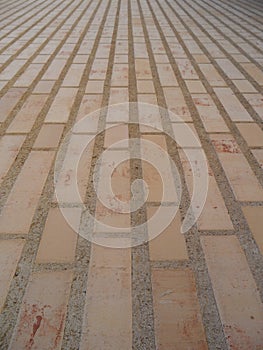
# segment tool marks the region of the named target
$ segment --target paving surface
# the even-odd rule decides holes
[[[176,349],[180,350],[217,349],[263,349],[262,266],[263,228],[263,135],[262,131],[263,103],[262,95],[263,75],[261,68],[263,61],[263,3],[258,0],[152,0],[9,0],[0,0],[0,90],[0,211],[0,349],[91,349]],[[99,156],[111,146],[110,160],[126,159],[110,174],[113,193],[109,207],[105,206],[97,191],[105,195],[105,174],[100,173],[105,160]],[[191,204],[193,223],[183,234],[180,227],[188,214],[195,176],[197,180],[198,201],[207,195],[201,215],[196,214],[200,208],[199,202]],[[62,200],[54,196],[54,178],[67,158],[64,176],[57,181]],[[73,144],[63,142],[75,123],[85,120],[71,135],[76,137]],[[77,178],[82,203],[69,190]],[[206,157],[200,164],[188,155],[201,152],[201,145]],[[60,162],[55,159],[63,144],[67,148],[68,159],[62,151]],[[109,105],[127,102],[116,110],[100,109]],[[124,213],[115,210],[116,203],[131,210]],[[198,137],[197,145],[186,134],[190,130]],[[76,176],[74,166],[84,148]],[[142,102],[162,107],[153,111]],[[178,195],[178,177],[181,181],[182,197]],[[150,164],[146,157],[153,157],[158,164]],[[156,238],[150,239],[156,230],[163,231]],[[122,145],[112,145],[119,140],[125,140]],[[208,191],[202,186],[209,179]],[[157,156],[162,151],[168,158]],[[133,198],[129,191],[133,182]],[[138,236],[144,242],[138,245]],[[178,172],[173,171],[172,161]]]

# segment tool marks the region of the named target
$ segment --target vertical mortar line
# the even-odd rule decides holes
[[[227,350],[227,346],[222,325],[220,318],[211,283],[204,257],[196,224],[185,234],[186,242],[190,265],[195,277],[198,297],[200,304],[203,323],[205,329],[207,341],[210,349],[213,349],[217,347],[223,350]],[[167,147],[170,157],[174,160],[181,178],[182,186],[182,196],[180,206],[180,212],[183,220],[187,210],[190,205],[190,199],[189,192],[186,185],[184,173],[178,150],[173,144],[170,138],[166,136]],[[153,52],[151,46],[145,22],[142,20],[146,39],[147,50],[150,58],[150,63],[154,79],[154,83],[158,104],[162,107],[167,109],[166,103],[162,86],[160,82]],[[149,2],[150,1],[146,1],[149,8],[156,27],[163,43],[172,68],[171,53],[161,28]],[[172,126],[167,112],[166,115],[162,115],[163,128],[168,134],[172,134]],[[182,88],[181,80],[178,71],[174,71],[179,83],[179,86]]]
[[[0,345],[1,349],[6,349],[8,346],[19,310],[32,268],[37,251],[43,229],[50,206],[51,199],[54,192],[53,185],[53,171],[55,159],[54,159],[37,208],[34,216],[30,230],[27,236],[28,240],[25,244],[21,257],[16,270],[15,276],[10,286],[5,305],[5,308],[0,316],[0,324],[4,337],[0,339]],[[79,45],[89,28],[95,15],[98,11],[102,0],[101,0],[92,13],[84,31],[80,39]],[[79,103],[72,109],[71,118],[75,119],[79,107],[80,101],[75,101]],[[69,30],[69,35],[79,21],[79,17],[75,24],[74,23],[70,32]],[[73,52],[71,60],[73,60],[75,52]],[[80,90],[84,91],[83,86]],[[35,255],[31,255],[33,251]],[[84,80],[85,78],[85,71],[84,73]],[[88,8],[89,4],[85,7]],[[63,138],[62,136],[60,143]],[[29,148],[31,149],[32,144]]]
[[[78,237],[76,252],[76,258],[77,262],[75,270],[73,283],[71,289],[66,322],[65,331],[62,348],[76,350],[79,348],[79,344],[81,340],[81,332],[84,313],[84,309],[86,297],[86,292],[89,269],[91,242],[81,236]],[[118,2],[116,13],[108,64],[106,78],[104,84],[103,95],[101,104],[102,110],[100,113],[98,125],[98,133],[95,139],[92,158],[91,167],[89,171],[89,178],[84,202],[87,203],[87,210],[94,218],[96,207],[96,191],[94,187],[93,178],[94,170],[97,162],[103,150],[104,138],[104,131],[106,120],[107,106],[109,102],[110,88],[116,44],[116,40],[118,27],[121,0],[117,0]],[[109,1],[99,29],[91,55],[93,62],[97,50],[112,1]],[[81,216],[80,232],[93,231],[93,223],[86,222],[86,212],[84,211]],[[83,81],[80,83],[85,87],[89,77],[90,69],[83,74]],[[75,335],[73,340],[72,333],[73,331]]]
[[[204,150],[210,166],[214,174],[216,174],[215,179],[224,200],[234,226],[235,231],[245,255],[254,278],[262,297],[263,292],[262,283],[263,279],[262,274],[257,267],[262,264],[262,258],[258,248],[252,236],[246,221],[242,212],[241,204],[236,200],[232,189],[229,183],[218,156],[204,127],[201,119],[186,84],[182,78],[176,63],[171,52],[169,54],[169,58],[174,71],[184,92],[185,97],[193,118],[194,125],[199,136]],[[166,13],[161,7],[159,2],[157,1],[166,19],[179,42],[183,47],[189,58],[191,57],[189,52]],[[165,41],[164,42],[165,47],[169,52],[169,47]],[[194,67],[195,68],[194,61],[193,63]]]
[[[152,294],[151,271],[149,252],[149,244],[148,241],[138,246],[132,247],[132,313],[133,335],[133,342],[132,347],[134,350],[141,349],[150,349],[152,350],[156,348],[155,339],[153,305]],[[134,45],[131,0],[128,1],[128,44],[129,88],[129,102],[133,104],[130,110],[129,139],[137,139],[136,145],[130,141],[130,172],[131,176],[130,181],[131,185],[136,179],[143,179],[142,164],[140,154],[140,141],[141,135],[138,115],[137,84],[135,66]],[[143,235],[147,240],[148,232],[138,232],[135,227],[147,221],[146,202],[139,209],[131,213],[131,221],[132,241],[138,234]],[[143,194],[143,189],[140,185],[139,193]]]

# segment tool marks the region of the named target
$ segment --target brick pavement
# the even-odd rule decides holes
[[[262,122],[263,112],[262,88],[263,84],[262,5],[261,1],[227,0],[100,0],[10,1],[0,0],[0,211],[0,349],[30,349],[179,349],[242,349],[263,349],[263,267],[262,262],[263,192],[262,188],[263,146]],[[194,224],[183,234],[181,229],[194,193],[193,169],[196,163],[188,157],[188,150],[197,155],[198,149],[185,135],[186,126],[197,136],[207,159],[197,170],[201,174],[207,163],[209,184],[204,208]],[[111,159],[120,159],[124,155],[128,158],[113,170],[111,181],[115,203],[124,202],[130,210],[124,214],[107,207],[97,197],[94,174],[100,155],[113,145],[109,152]],[[62,207],[55,194],[56,158],[66,136],[74,125],[96,110],[97,115],[89,116],[87,133],[81,127],[65,161],[69,171],[58,185],[64,199]],[[175,163],[181,182],[182,195],[179,206],[176,176],[168,161],[160,170],[142,158],[150,155],[146,142],[152,142]],[[145,187],[137,182],[136,202],[131,201],[131,184],[142,177],[148,185],[148,197],[139,208],[133,211],[131,207],[142,200]],[[74,173],[73,163],[85,143],[95,137],[79,162],[78,174]],[[84,209],[68,189],[77,180]],[[161,106],[158,113],[143,113],[141,102]],[[105,108],[110,104],[133,102],[129,110],[124,104],[117,111]],[[104,174],[99,170],[97,177],[97,190],[104,191]],[[167,223],[158,238],[149,239],[158,225]],[[161,206],[163,211],[154,225],[151,220]],[[145,242],[139,245],[132,244],[141,234]],[[118,242],[122,248],[109,248],[110,242]],[[99,222],[94,223],[87,215],[87,209]],[[162,206],[162,194],[167,191],[167,199]],[[178,210],[176,216],[170,221],[170,214]],[[102,157],[101,170],[107,159]],[[126,140],[120,147],[114,143]]]

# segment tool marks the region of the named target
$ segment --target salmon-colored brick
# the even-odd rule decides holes
[[[74,262],[75,251],[77,239],[78,232],[76,232],[70,227],[65,218],[62,214],[66,214],[70,218],[70,222],[74,222],[75,227],[79,227],[80,220],[81,210],[77,208],[64,208],[62,213],[59,208],[51,208],[47,218],[46,224],[42,235],[38,252],[36,259],[36,263],[69,263]]]
[[[150,259],[153,261],[183,260],[188,259],[188,257],[184,235],[180,232],[181,226],[181,221],[178,211],[175,217],[170,224],[166,227],[164,231],[159,234],[156,238],[150,240],[149,245]],[[147,216],[148,220],[155,214],[158,207],[148,207],[147,212]],[[167,217],[163,214],[160,218],[165,226],[167,223]],[[148,236],[151,237],[151,225],[148,224]],[[174,212],[175,214],[178,208],[174,206]],[[170,209],[167,208],[170,214]]]
[[[208,186],[208,190],[205,203],[202,211],[200,216],[197,221],[198,227],[201,230],[229,230],[234,229],[227,209],[224,201],[218,187],[212,170],[208,168],[209,181]],[[193,174],[190,162],[187,158],[183,151],[179,152],[182,163],[185,175],[186,182],[191,196],[193,195]],[[204,166],[199,161],[198,165],[200,169]],[[195,158],[194,154],[195,150],[191,150],[192,157]],[[199,158],[197,152],[197,160]],[[191,165],[195,167],[195,163]]]
[[[44,124],[42,127],[36,140],[33,148],[42,148],[57,147],[60,141],[61,136],[64,128],[64,125],[58,124]]]
[[[0,240],[0,264],[1,268],[0,273],[0,313],[2,310],[7,294],[13,277],[25,242],[25,240],[19,239],[15,239],[11,240]]]
[[[28,233],[41,193],[49,172],[54,155],[54,152],[32,151],[24,165],[14,185],[0,216],[0,232],[3,233],[18,233],[16,234]]]
[[[243,136],[249,147],[263,147],[263,133],[259,126],[257,124],[253,123],[238,123],[236,124],[242,136]]]
[[[45,119],[45,122],[54,123],[66,123],[68,120],[71,109],[72,106],[77,92],[77,88],[60,88],[60,89],[53,102],[49,110]]]
[[[1,158],[0,167],[0,182],[1,182],[3,178],[7,173],[15,159],[25,139],[25,135],[4,135],[0,140],[0,160]]]
[[[89,349],[130,349],[132,346],[132,308],[131,285],[131,253],[130,249],[114,249],[103,247],[93,244],[92,247],[87,289],[87,294],[83,320],[82,335],[80,350]]]
[[[260,349],[263,341],[263,332],[262,328],[263,320],[263,310],[256,284],[251,273],[244,254],[235,235],[234,236],[201,237],[201,241],[204,251],[206,260],[216,299],[229,348],[242,350],[253,349]]]
[[[52,61],[44,75],[43,74],[42,80],[54,80],[58,79],[66,63],[66,60],[64,59],[56,59]]]
[[[63,81],[62,86],[66,87],[79,86],[82,75],[84,71],[85,65],[83,64],[72,64],[68,72]]]
[[[227,134],[217,134],[211,136],[211,138],[218,155],[231,186],[237,199],[241,201],[262,201],[263,197],[263,192],[262,188],[259,183],[252,171],[246,159],[239,149],[235,141],[231,135]]]
[[[0,100],[0,122],[4,122],[14,107],[26,90],[25,88],[11,88]]]
[[[211,86],[225,86],[226,84],[223,79],[213,65],[208,63],[202,64],[204,63],[198,65],[207,80]]]
[[[262,233],[263,221],[263,207],[258,207],[254,206],[256,207],[243,207],[242,209],[249,226],[249,227],[256,242],[262,254],[263,254],[263,237]]]
[[[190,349],[203,350],[208,349],[204,332],[197,296],[193,274],[189,269],[181,270],[170,270],[152,269],[153,300],[155,324],[155,333],[157,348],[161,350],[185,350]]]
[[[30,65],[26,70],[18,79],[14,85],[14,86],[19,87],[26,87],[30,86],[30,85],[37,76],[41,70],[43,66],[43,64],[38,64],[34,63]]]
[[[47,95],[31,95],[22,107],[9,127],[7,131],[7,132],[11,133],[29,133],[32,128],[47,99]]]
[[[57,350],[61,349],[61,345],[63,337],[67,306],[72,278],[72,271],[53,271],[51,272],[40,272],[32,274],[24,297],[13,336],[11,342],[9,350],[21,349],[52,349]]]

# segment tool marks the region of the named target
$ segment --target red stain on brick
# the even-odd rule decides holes
[[[235,140],[212,140],[212,142],[214,146],[217,151],[217,152],[222,153],[241,153],[241,152]]]

